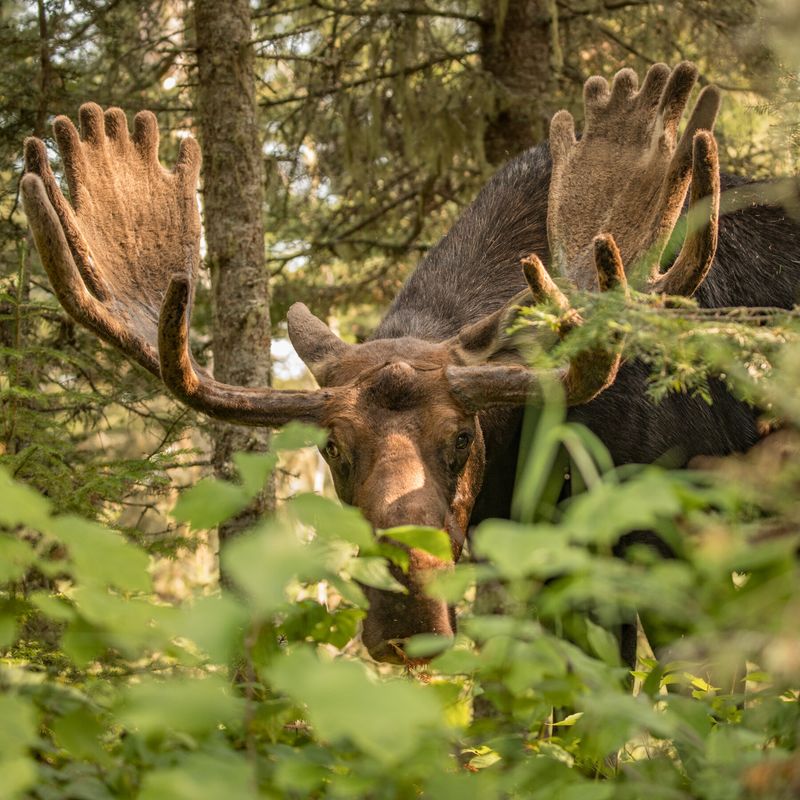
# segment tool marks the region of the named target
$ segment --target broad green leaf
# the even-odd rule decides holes
[[[442,571],[435,574],[431,577],[425,588],[426,594],[432,598],[441,599],[453,604],[461,601],[468,590],[482,577],[492,577],[496,574],[493,568],[487,564],[464,563],[455,565],[453,570]]]
[[[277,462],[277,455],[271,452],[267,453],[238,452],[233,455],[233,459],[242,482],[242,487],[250,500],[257,496],[265,487],[270,476]]]
[[[38,722],[32,703],[28,700],[15,694],[2,694],[0,698],[0,800],[11,800],[20,796],[23,791],[34,785],[38,777],[35,762],[28,754],[28,748],[36,742]]]
[[[63,516],[50,519],[47,531],[67,545],[75,577],[81,584],[112,585],[126,591],[148,591],[151,583],[148,573],[149,558],[142,549],[129,542],[118,532],[81,518],[72,516]]]
[[[233,517],[247,506],[251,498],[247,490],[241,486],[207,477],[188,489],[182,492],[172,512],[172,516],[180,522],[186,522],[195,530],[212,528]]]
[[[103,724],[86,707],[80,707],[71,712],[55,719],[52,726],[56,742],[74,758],[101,761],[107,754],[100,743],[100,736],[107,730],[107,726]]]
[[[62,637],[61,646],[64,653],[69,658],[79,667],[85,667],[91,662],[100,657],[109,647],[110,643],[106,635],[81,617],[77,617],[71,621]]]
[[[452,546],[449,535],[442,530],[434,528],[408,525],[410,526],[402,526],[380,531],[382,536],[399,542],[411,548],[423,550],[443,561],[450,562],[453,558]]]
[[[352,558],[345,568],[346,572],[355,580],[368,586],[379,589],[407,594],[408,590],[391,575],[388,564],[385,559],[378,557],[364,557],[362,558]]]
[[[230,750],[219,750],[212,753],[199,752],[184,754],[175,767],[157,769],[145,775],[138,800],[219,800],[225,798],[246,800],[259,798],[253,768],[244,755]]]
[[[12,527],[19,525],[24,525],[45,532],[50,518],[50,506],[49,501],[37,492],[29,487],[14,481],[4,468],[0,468],[0,524]]]
[[[36,555],[31,545],[27,542],[17,538],[11,533],[0,532],[0,584],[19,579],[23,576],[29,567],[36,559]]]
[[[117,712],[117,718],[123,725],[147,738],[161,736],[170,731],[186,733],[195,736],[204,736],[216,731],[220,724],[236,724],[241,720],[244,709],[244,701],[235,695],[228,681],[221,675],[210,674],[202,678],[174,678],[163,680],[148,677],[126,688]]]
[[[501,755],[487,746],[483,746],[479,748],[463,751],[466,754],[475,753],[469,762],[470,767],[476,770],[484,769],[497,763],[502,759]]]
[[[281,450],[295,450],[303,447],[324,445],[328,437],[327,431],[316,426],[294,421],[289,423],[275,433],[272,439],[271,448],[276,451]]]
[[[680,499],[669,473],[649,467],[623,484],[599,483],[593,489],[579,496],[570,504],[564,517],[563,525],[569,536],[582,542],[592,542],[607,545],[615,543],[621,535],[630,531],[653,529],[661,519],[675,516],[681,509]]]
[[[29,599],[43,614],[51,619],[59,621],[68,622],[75,618],[76,613],[73,605],[68,602],[65,598],[54,595],[44,590],[40,590],[31,594]]]
[[[293,579],[318,580],[327,576],[327,563],[323,551],[312,543],[304,545],[292,531],[274,520],[270,520],[228,544],[221,555],[224,569],[249,598],[251,608],[262,615],[271,613],[284,603],[286,585]]]
[[[176,608],[152,603],[141,597],[128,598],[111,592],[104,588],[89,585],[77,587],[73,592],[76,610],[84,621],[96,631],[108,645],[116,648],[132,657],[137,657],[146,649],[164,650],[169,648],[171,635],[164,624],[180,612]],[[70,624],[69,631],[74,630],[74,625]]]
[[[248,612],[232,593],[226,593],[219,596],[202,596],[185,603],[175,618],[168,623],[174,635],[184,637],[196,643],[199,648],[218,663],[227,663],[230,658],[240,647],[245,627],[249,617]]]
[[[320,537],[345,540],[365,549],[373,548],[375,542],[370,525],[357,509],[341,505],[329,499],[311,493],[299,494],[286,504],[286,510],[300,522],[314,528]]]
[[[33,705],[29,700],[14,694],[2,694],[0,698],[0,759],[13,757],[25,753],[28,746],[34,743],[37,737],[37,720]]]
[[[276,688],[308,706],[309,719],[319,737],[333,743],[346,739],[351,741],[365,753],[385,764],[401,764],[425,745],[424,734],[433,734],[444,726],[442,710],[435,693],[420,685],[400,680],[374,681],[361,664],[341,659],[330,662],[321,661],[310,651],[301,649],[280,658],[269,668],[269,679]]]
[[[9,614],[2,613],[0,616],[0,648],[5,648],[13,643],[17,636],[17,622],[15,617]]]
[[[619,645],[614,636],[608,631],[587,618],[586,620],[587,632],[587,639],[590,645],[597,656],[608,665],[615,667],[620,666]]]
[[[587,568],[590,563],[590,555],[582,548],[571,546],[565,537],[563,531],[554,526],[544,524],[523,526],[506,520],[490,520],[479,525],[473,537],[474,550],[477,555],[487,559],[497,567],[503,577],[511,579],[534,576],[543,580]]]
[[[0,800],[16,800],[23,796],[23,792],[36,784],[38,779],[38,773],[36,764],[33,758],[20,756],[9,756],[0,758],[0,770],[2,770],[2,780],[0,780]]]
[[[417,634],[409,639],[406,643],[404,649],[407,655],[412,658],[423,658],[438,655],[453,645],[453,638],[434,634]]]

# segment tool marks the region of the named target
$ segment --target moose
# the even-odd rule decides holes
[[[448,569],[459,558],[470,527],[489,517],[508,517],[524,407],[540,401],[543,376],[530,369],[506,336],[510,316],[518,306],[549,302],[562,310],[563,335],[583,321],[543,264],[564,284],[591,291],[626,291],[628,279],[650,292],[694,297],[701,306],[793,306],[800,282],[800,229],[780,208],[755,204],[719,217],[720,187],[734,191],[741,181],[720,176],[713,128],[721,100],[717,88],[708,85],[700,93],[682,136],[677,132],[699,72],[691,63],[671,69],[659,63],[649,69],[640,89],[633,70],[618,71],[610,86],[602,77],[590,77],[584,88],[585,128],[578,139],[572,117],[564,110],[553,117],[549,142],[521,154],[495,174],[441,242],[418,265],[368,342],[347,345],[299,302],[288,313],[289,337],[321,388],[310,392],[234,386],[218,382],[194,361],[189,344],[191,306],[199,265],[200,223],[196,197],[201,155],[195,139],[183,138],[175,167],[170,172],[159,164],[157,119],[147,110],[136,115],[131,136],[123,111],[87,103],[79,111],[80,131],[63,115],[53,122],[72,205],[62,196],[40,139],[26,140],[22,198],[38,251],[60,302],[70,315],[154,375],[181,401],[213,418],[243,425],[279,426],[293,419],[316,423],[330,431],[322,451],[340,499],[359,508],[377,530],[408,523],[445,529],[452,543],[452,560],[442,561],[421,550],[410,549],[408,572],[395,574],[408,591],[405,595],[366,588],[370,605],[361,637],[376,660],[403,662],[403,642],[416,633],[454,634],[454,609],[424,593],[429,573]],[[669,451],[680,465],[695,456],[745,451],[758,440],[757,411],[729,395],[722,383],[712,384],[712,403],[676,393],[656,404],[646,396],[647,367],[636,359],[622,360],[617,342],[606,347],[582,353],[547,378],[562,385],[570,419],[584,423],[606,444],[616,464],[652,462]],[[675,260],[661,266],[665,247],[690,194],[690,211],[705,221],[690,229]]]

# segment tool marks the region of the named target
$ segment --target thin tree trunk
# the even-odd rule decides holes
[[[205,236],[212,283],[214,361],[214,375],[219,380],[238,385],[268,385],[270,381],[270,331],[268,275],[264,259],[262,141],[255,100],[254,54],[251,42],[251,10],[249,0],[196,0],[194,5],[199,83],[198,95],[199,131],[203,153],[203,196]],[[215,428],[213,462],[217,476],[231,477],[234,472],[231,456],[238,451],[264,451],[270,444],[267,429],[245,428],[221,424]],[[270,484],[255,503],[241,515],[219,529],[221,543],[252,523],[272,505],[273,493]]]
[[[520,152],[543,140],[546,135],[546,111],[541,100],[551,92],[560,64],[556,5],[552,0],[509,0],[499,3],[494,0],[484,0],[481,54],[483,68],[494,77],[497,94],[497,104],[494,116],[487,126],[484,137],[485,154],[490,164],[499,165]]]

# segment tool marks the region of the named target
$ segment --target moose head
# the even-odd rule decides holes
[[[453,610],[424,592],[430,573],[448,569],[460,556],[473,506],[482,483],[485,459],[481,420],[486,409],[538,402],[544,377],[529,370],[504,334],[517,307],[549,301],[563,310],[562,335],[583,322],[534,254],[522,262],[528,290],[444,342],[407,337],[346,344],[299,302],[288,311],[289,338],[321,387],[311,392],[232,386],[216,381],[195,362],[189,347],[189,320],[199,261],[200,222],[195,198],[201,152],[193,138],[183,139],[175,168],[169,172],[158,162],[158,126],[151,112],[137,113],[131,137],[123,111],[89,104],[80,107],[80,134],[67,117],[57,117],[54,126],[72,204],[62,196],[41,140],[27,139],[22,196],[39,254],[60,301],[71,316],[158,377],[184,403],[216,419],[250,426],[279,426],[293,419],[316,423],[330,432],[323,450],[340,499],[358,507],[377,530],[407,523],[442,528],[451,536],[452,560],[443,561],[411,548],[408,572],[395,572],[407,595],[366,589],[370,603],[362,638],[376,660],[403,661],[402,642],[416,633],[454,634]],[[605,291],[626,286],[625,264],[647,263],[652,269],[644,284],[652,291],[691,294],[703,280],[715,253],[719,188],[715,144],[710,132],[718,109],[718,92],[709,86],[701,94],[681,141],[676,130],[697,74],[690,64],[670,70],[662,64],[651,68],[640,92],[630,69],[618,73],[610,89],[600,77],[588,80],[585,92],[586,125],[582,139],[576,142],[572,120],[564,111],[552,119],[551,144],[554,166],[549,201],[548,234],[556,268],[580,287]],[[582,353],[546,379],[560,382],[568,405],[585,403],[613,383],[620,361],[619,346]],[[691,229],[675,264],[665,273],[658,272],[658,261],[681,208],[691,179],[693,210],[705,215],[706,224]]]

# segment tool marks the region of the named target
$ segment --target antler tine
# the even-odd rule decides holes
[[[161,376],[168,389],[182,402],[216,419],[253,426],[279,426],[293,420],[321,423],[327,404],[336,390],[298,391],[283,391],[266,387],[260,388],[238,387],[219,382],[197,370],[189,350],[189,320],[192,290],[190,278],[178,273],[171,279],[163,302],[159,319],[158,338]]]
[[[41,175],[29,172],[21,180],[21,191],[24,209],[30,225],[36,247],[59,302],[73,318],[109,343],[118,347],[128,357],[155,375],[159,377],[158,356],[154,348],[131,332],[119,322],[117,317],[90,292],[74,259],[63,228]],[[29,140],[26,144],[26,155],[43,143]]]
[[[694,136],[693,143],[691,199],[687,220],[687,234],[676,261],[665,273],[651,276],[649,290],[657,293],[692,296],[702,283],[711,267],[716,251],[718,239],[720,188],[718,155],[716,141],[710,132],[701,129]]]
[[[542,386],[544,379],[559,382],[564,389],[566,405],[570,406],[583,404],[591,400],[614,382],[621,361],[620,346],[612,349],[593,349],[573,357],[567,367],[546,373],[534,372],[522,366],[496,366],[487,364],[476,366],[451,366],[446,369],[451,390],[466,408],[477,411],[492,406],[521,405],[542,400]],[[559,333],[562,337],[572,328],[581,325],[583,321],[550,277],[537,255],[533,254],[522,260],[523,270],[535,303],[550,301],[563,310],[565,322],[560,326]],[[611,236],[603,236],[595,240],[596,264],[600,289],[604,293],[620,286],[627,291],[627,284],[618,251]]]

